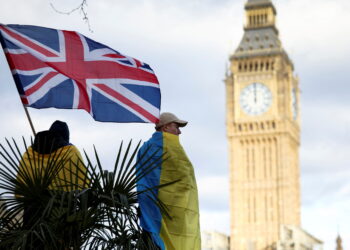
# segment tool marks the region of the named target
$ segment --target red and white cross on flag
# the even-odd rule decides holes
[[[104,45],[94,41],[76,32],[52,29],[34,26],[20,25],[0,25],[0,40],[23,103],[29,107],[38,108],[47,108],[51,107],[67,109],[83,109],[90,113],[96,120],[110,122],[147,122],[156,123],[159,117],[160,103],[160,90],[157,78],[150,66],[135,59],[124,55]]]

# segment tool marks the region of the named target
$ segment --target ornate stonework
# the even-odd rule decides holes
[[[300,222],[299,146],[300,134],[299,126],[300,122],[299,109],[299,86],[297,77],[293,74],[293,64],[284,50],[278,36],[278,31],[275,25],[276,10],[270,0],[248,0],[245,6],[246,16],[246,22],[244,35],[237,49],[230,58],[230,67],[226,76],[226,111],[227,134],[229,149],[230,177],[231,240],[231,249],[238,250],[259,250],[274,249],[280,238],[281,225],[292,225],[299,226]]]

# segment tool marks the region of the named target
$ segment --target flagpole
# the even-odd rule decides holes
[[[24,109],[27,117],[30,124],[30,126],[32,130],[34,136],[34,138],[36,134],[32,121],[28,111],[27,107],[22,103]]]
[[[34,136],[34,138],[36,134],[32,121],[27,108],[22,102],[21,98],[20,97],[21,102],[26,114],[28,120],[30,124],[30,126],[32,130]],[[2,45],[1,44],[0,42],[0,48],[3,52],[4,50],[4,49]],[[9,66],[10,72],[11,70]],[[3,54],[4,56],[6,55],[4,54]],[[0,24],[1,26],[1,22]]]

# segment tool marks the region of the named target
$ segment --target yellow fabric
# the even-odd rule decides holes
[[[165,245],[167,250],[200,250],[201,248],[199,217],[198,192],[193,167],[179,141],[179,137],[169,133],[163,132],[163,152],[165,152],[164,158],[167,158],[162,164],[160,184],[168,183],[172,181],[180,179],[181,180],[173,184],[159,189],[158,197],[167,206],[171,219],[164,215],[163,215],[160,235]]]
[[[87,185],[83,186],[85,176],[87,171],[85,167],[82,162],[82,158],[80,153],[76,147],[72,145],[68,145],[61,148],[50,154],[40,154],[35,151],[30,146],[24,154],[20,166],[20,171],[27,171],[30,176],[33,177],[33,173],[32,171],[36,168],[43,167],[47,166],[51,156],[51,162],[53,157],[57,158],[57,163],[64,160],[64,167],[59,171],[58,176],[54,181],[49,187],[49,189],[54,190],[61,190],[68,191],[86,188]],[[38,159],[40,158],[39,164],[34,164],[32,159]],[[78,186],[72,188],[69,183],[73,183]],[[81,170],[77,172],[77,166]],[[78,173],[78,179],[74,173]],[[17,175],[17,179],[21,179],[19,175]],[[63,181],[63,180],[67,180],[67,184]],[[32,164],[33,165],[29,164],[31,159]],[[26,166],[26,170],[22,169]],[[33,169],[30,167],[32,165]],[[61,187],[65,185],[68,186]]]

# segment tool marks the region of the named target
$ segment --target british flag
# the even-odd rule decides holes
[[[149,65],[138,60],[124,55],[100,43],[94,41],[76,32],[25,25],[0,25],[0,40],[23,103],[28,106],[39,109],[53,107],[63,109],[83,109],[92,115],[95,120],[107,122],[147,122],[156,123],[159,117],[160,103],[160,92],[159,83],[156,76]]]

